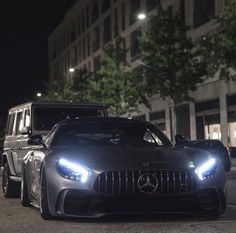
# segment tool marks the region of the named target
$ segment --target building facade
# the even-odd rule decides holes
[[[82,69],[86,68],[90,73],[100,68],[100,61],[104,54],[104,48],[119,35],[123,37],[125,47],[129,49],[127,60],[134,69],[140,66],[140,62],[135,60],[135,56],[139,51],[138,39],[144,33],[147,28],[148,19],[142,20],[138,20],[138,14],[142,12],[147,14],[151,14],[155,12],[156,0],[77,0],[75,4],[67,11],[63,20],[49,37],[49,74],[51,80],[59,78],[69,80],[73,78],[73,74],[69,72],[69,68]],[[177,107],[176,112],[176,133],[182,134],[191,139],[221,139],[226,146],[236,146],[236,83],[226,83],[216,77],[199,86],[197,90],[191,94],[195,101],[194,103],[185,103]],[[191,28],[189,35],[195,40],[215,30],[215,23],[211,18],[218,14],[226,3],[226,0],[162,0],[164,7],[172,4]],[[140,112],[133,117],[150,121],[154,123],[169,136],[171,131],[170,116],[170,108],[167,101],[155,96],[150,99],[151,106],[151,110],[141,106]]]

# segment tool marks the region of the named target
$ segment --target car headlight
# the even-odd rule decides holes
[[[198,176],[200,180],[204,180],[213,176],[216,170],[216,160],[213,158],[211,158],[205,162],[201,165],[197,167],[195,171]]]
[[[89,173],[87,169],[76,163],[69,161],[65,159],[60,159],[57,164],[57,168],[60,175],[67,179],[79,181],[83,183],[84,183],[87,181]]]

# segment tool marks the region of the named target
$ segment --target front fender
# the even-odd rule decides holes
[[[1,167],[2,167],[6,164],[4,163],[8,163],[8,164],[10,171],[10,172],[12,176],[16,176],[15,168],[14,166],[13,159],[11,151],[5,151],[2,155]]]

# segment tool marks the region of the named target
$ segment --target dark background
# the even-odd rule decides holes
[[[76,1],[74,0],[7,0],[0,3],[0,87],[0,123],[2,118],[6,118],[8,109],[15,105],[32,99],[38,91],[42,91],[48,79],[48,36],[63,18],[65,11]]]

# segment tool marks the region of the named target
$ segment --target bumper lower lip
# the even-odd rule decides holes
[[[195,215],[216,215],[224,212],[226,205],[225,195],[221,189],[215,189],[204,189],[185,194],[177,195],[154,197],[147,196],[139,197],[121,197],[109,195],[95,195],[87,191],[71,190],[65,190],[61,192],[57,199],[56,210],[55,215],[66,217],[77,217],[96,218],[112,214],[132,214],[155,213],[173,213]]]

